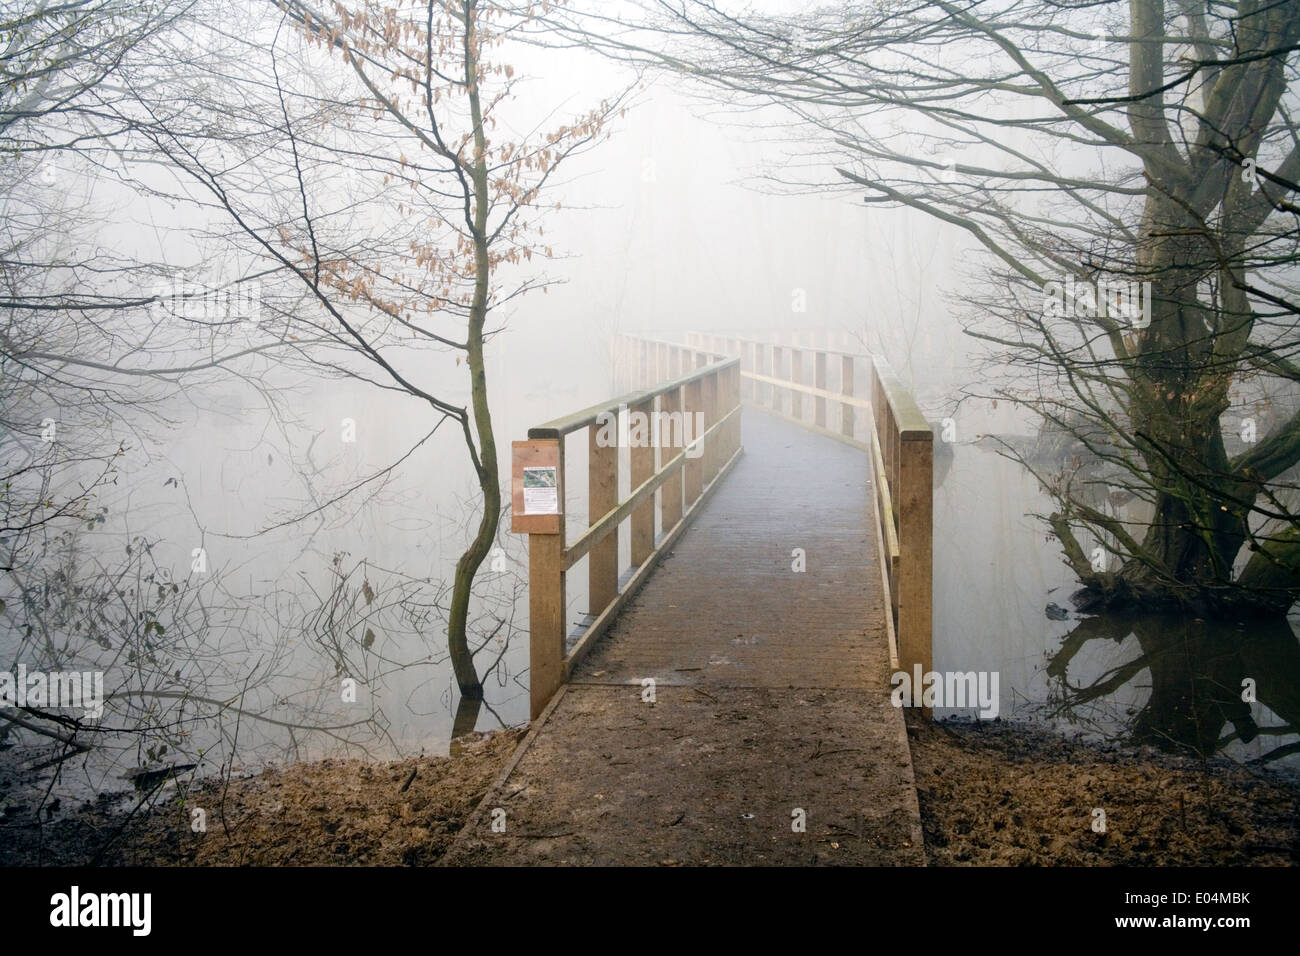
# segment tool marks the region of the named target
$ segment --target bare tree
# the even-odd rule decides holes
[[[483,694],[467,631],[474,580],[496,539],[501,511],[500,475],[484,360],[495,310],[548,281],[528,268],[533,257],[552,254],[543,237],[544,196],[564,161],[602,137],[620,99],[607,100],[565,123],[522,111],[511,103],[521,77],[505,58],[508,43],[537,19],[535,6],[477,0],[429,0],[406,7],[374,2],[316,4],[292,0],[247,43],[238,76],[212,74],[198,87],[143,92],[134,112],[124,113],[143,142],[166,157],[230,224],[245,254],[275,271],[274,280],[307,290],[309,301],[260,326],[258,346],[280,363],[331,376],[344,376],[413,398],[430,418],[425,440],[448,421],[460,434],[481,494],[476,531],[456,565],[448,614],[448,641],[461,694],[476,698]],[[451,353],[468,378],[468,403],[441,396],[459,385],[432,381],[430,354]]]
[[[988,252],[989,268],[962,290],[968,332],[983,341],[1001,372],[971,394],[1018,403],[1068,438],[1078,451],[1050,472],[1034,466],[1057,506],[1046,518],[1085,589],[1076,599],[1094,606],[1174,605],[1284,613],[1300,595],[1300,539],[1293,473],[1300,456],[1296,219],[1300,150],[1295,119],[1295,57],[1300,39],[1300,6],[1296,2],[1203,4],[1157,0],[1073,3],[981,2],[854,3],[789,15],[735,14],[708,0],[643,3],[646,18],[633,29],[621,29],[597,8],[565,26],[569,38],[622,58],[688,75],[734,105],[770,104],[784,111],[802,140],[804,160],[776,177],[790,185],[864,192],[868,204],[913,209],[963,230]]]
[[[190,305],[169,295],[175,270],[102,245],[103,223],[118,214],[111,201],[95,199],[95,187],[118,176],[130,145],[130,103],[160,83],[156,56],[188,28],[194,2],[63,1],[0,5],[0,195],[4,243],[0,261],[0,621],[6,678],[32,671],[102,676],[102,711],[82,712],[36,693],[0,718],[0,736],[50,745],[21,770],[56,769],[51,788],[70,757],[93,750],[96,760],[82,765],[92,787],[123,768],[134,771],[165,761],[195,765],[221,744],[235,746],[224,730],[229,718],[333,735],[352,742],[376,732],[376,713],[338,722],[300,659],[291,668],[287,625],[279,640],[260,635],[255,621],[308,613],[286,593],[265,594],[263,608],[227,590],[219,569],[180,577],[155,556],[156,533],[106,541],[107,498],[125,455],[136,454],[155,427],[166,426],[175,400],[256,353],[257,346],[215,354],[203,345],[213,323],[186,320]],[[282,696],[287,676],[310,691],[291,703]],[[153,291],[164,280],[169,294]]]

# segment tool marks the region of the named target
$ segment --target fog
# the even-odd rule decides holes
[[[544,107],[566,116],[632,86],[625,112],[608,124],[609,137],[566,163],[549,190],[544,239],[556,257],[508,267],[510,277],[541,273],[553,282],[492,309],[485,364],[496,445],[503,462],[529,428],[615,395],[612,340],[623,332],[681,341],[687,331],[847,335],[859,350],[885,357],[934,424],[951,419],[952,440],[936,441],[934,659],[936,669],[1001,673],[1001,714],[1110,735],[1145,698],[1142,679],[1081,715],[1053,711],[1060,689],[1046,667],[1080,617],[1052,620],[1047,605],[1065,606],[1078,583],[1037,517],[1053,509],[1036,478],[989,446],[988,434],[1032,443],[1036,429],[1028,414],[961,395],[979,380],[983,346],[962,333],[978,246],[962,228],[913,211],[865,204],[860,191],[845,186],[777,108],[730,110],[684,79],[651,72],[639,82],[626,69],[588,51],[524,48],[513,61],[528,79],[511,108],[525,130]],[[422,441],[434,423],[417,398],[352,378],[311,378],[300,369],[258,365],[246,376],[204,376],[161,399],[161,416],[128,435],[112,481],[95,494],[103,519],[79,530],[75,547],[84,565],[115,560],[137,535],[150,540],[153,557],[174,581],[219,581],[219,589],[202,598],[206,625],[194,639],[212,656],[178,663],[188,677],[210,681],[204,696],[241,705],[196,727],[181,749],[211,770],[333,755],[447,753],[455,732],[524,725],[528,719],[527,541],[503,523],[469,614],[486,696],[470,727],[456,721],[461,700],[447,656],[445,593],[482,503],[462,437],[452,422]],[[219,286],[247,273],[248,256],[225,245],[232,228],[220,209],[173,201],[181,182],[166,166],[133,152],[94,168],[77,156],[41,160],[58,168],[52,189],[71,212],[99,209],[93,231],[66,237],[77,249],[159,267],[124,293],[147,296],[170,268]],[[470,402],[467,367],[449,352],[425,351],[403,359],[450,404]],[[71,774],[95,788],[164,759],[131,737]],[[1137,637],[1086,645],[1071,664],[1071,682],[1091,681],[1128,657]],[[21,642],[11,592],[0,615],[0,658],[13,659]],[[571,622],[585,614],[585,590],[574,574],[568,597]],[[581,489],[569,489],[570,524],[586,525]],[[1238,760],[1257,757],[1270,747],[1260,738],[1231,748]],[[341,677],[358,679],[356,702],[338,700]],[[1258,703],[1251,712],[1260,726],[1280,721]],[[826,187],[777,188],[772,177]]]

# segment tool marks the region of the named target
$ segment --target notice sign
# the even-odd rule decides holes
[[[511,485],[511,529],[513,533],[534,534],[564,534],[564,505],[562,485],[564,480],[562,444],[559,439],[532,439],[512,442]]]
[[[524,467],[523,472],[523,493],[524,515],[542,514],[559,514],[557,467]]]

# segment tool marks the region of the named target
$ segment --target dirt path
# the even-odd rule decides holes
[[[535,729],[523,753],[442,861],[447,864],[923,864],[920,823],[902,712],[890,705],[879,574],[871,539],[864,453],[746,409],[745,456]]]

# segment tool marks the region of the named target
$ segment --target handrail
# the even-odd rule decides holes
[[[616,346],[636,353],[634,390],[528,429],[527,455],[546,454],[557,466],[559,512],[540,532],[534,524],[520,529],[529,533],[530,709],[535,719],[675,542],[740,457],[740,361],[662,341],[617,339]],[[564,489],[569,488],[564,451],[567,437],[586,429],[588,440],[588,528],[571,544],[566,544]],[[588,562],[589,610],[578,630],[567,635],[566,574],[585,557]],[[642,440],[619,428],[615,444],[603,440],[620,414],[647,415],[654,426]],[[677,423],[678,450],[670,456],[658,428],[666,420]],[[619,542],[625,525],[630,536],[631,564],[624,572],[619,565]],[[619,501],[619,474],[627,468],[631,491]]]
[[[706,344],[723,343],[741,343],[767,347],[773,347],[811,353],[818,352],[834,355],[865,359],[872,358],[871,353],[859,350],[853,350],[807,344],[784,343],[750,336],[742,336],[729,333],[701,333],[692,331],[686,334],[688,346],[702,342]]]
[[[558,438],[598,422],[602,416],[626,407],[632,407],[710,375],[716,370],[711,367],[705,367],[677,378],[654,388],[637,390],[540,425],[528,428],[529,438]],[[725,367],[739,364],[738,358],[719,363]]]
[[[875,356],[874,361],[877,371],[877,378],[895,414],[899,429],[904,435],[904,440],[933,440],[933,430],[911,393],[905,389],[883,357]]]

